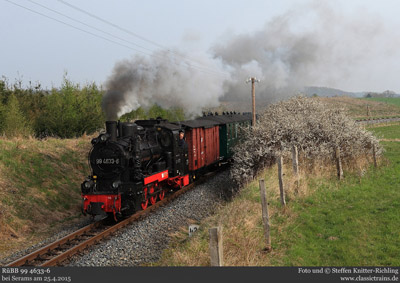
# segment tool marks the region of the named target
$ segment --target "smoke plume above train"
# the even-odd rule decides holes
[[[103,107],[107,115],[107,119],[114,119],[123,114],[141,107],[147,108],[156,103],[164,108],[183,107],[187,113],[199,113],[203,107],[210,107],[218,105],[218,98],[224,94],[224,83],[220,76],[216,76],[215,70],[222,70],[223,68],[219,61],[206,56],[200,58],[196,57],[196,66],[203,66],[201,67],[193,67],[192,61],[188,61],[183,53],[177,51],[173,52],[167,51],[157,51],[151,57],[147,56],[136,56],[129,60],[125,60],[117,63],[114,68],[113,72],[106,84],[107,92],[103,99]]]
[[[137,56],[117,63],[106,84],[107,92],[104,97],[103,106],[108,119],[114,119],[123,114],[136,109],[141,106],[145,108],[156,103],[164,108],[183,107],[187,113],[200,114],[203,107],[219,106],[220,101],[248,101],[250,88],[244,81],[250,76],[255,76],[262,81],[257,86],[257,95],[258,99],[272,102],[298,93],[303,87],[309,85],[332,86],[339,82],[344,86],[358,80],[368,80],[368,63],[374,64],[384,57],[389,57],[396,51],[393,37],[389,36],[381,20],[365,11],[347,16],[329,6],[318,2],[296,7],[269,21],[260,29],[248,34],[226,34],[206,53],[193,59],[194,54],[186,54],[179,50],[154,52],[152,56]]]

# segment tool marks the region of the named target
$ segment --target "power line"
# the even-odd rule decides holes
[[[163,49],[167,49],[165,47],[155,42],[145,38],[146,37],[141,36],[126,29],[108,21],[93,14],[78,7],[67,2],[62,0],[57,0],[61,3],[68,6],[85,14],[102,22],[112,26],[131,35],[141,39],[142,40],[157,46]]]
[[[45,6],[32,0],[26,0],[28,1],[43,8],[53,12],[54,13],[58,14],[71,20],[88,27],[100,32],[101,32],[107,35],[136,46],[140,48],[144,49],[148,51],[153,52],[153,50],[147,48],[130,41],[124,39],[120,37],[114,35],[108,32],[102,30],[91,25],[85,23],[81,21],[75,19],[69,16],[50,8]]]
[[[91,35],[96,37],[110,42],[121,46],[129,49],[149,56],[156,57],[163,59],[165,59],[164,57],[154,54],[147,53],[143,51],[133,48],[129,46],[108,38],[102,36],[91,32],[80,28],[65,22],[52,17],[24,6],[16,3],[9,0],[4,0],[14,5],[34,13],[55,21],[75,29]],[[186,63],[188,67],[196,69],[201,72],[206,73],[213,75],[222,75],[217,73],[200,69],[200,67],[190,64],[188,62],[184,62]],[[174,62],[171,62],[177,65],[179,64],[175,62]]]
[[[32,0],[27,0],[30,2],[41,7],[60,15],[78,23],[103,33],[107,35],[117,39],[136,46],[151,52],[155,52],[152,50],[137,44],[131,41],[125,40],[125,39],[118,36],[116,36],[110,33],[83,22],[79,20],[77,20],[69,16],[50,8],[44,5],[38,3]],[[203,67],[194,65],[194,67],[198,68],[202,68],[209,71],[214,72],[220,72],[206,66],[205,68]],[[184,58],[186,57],[180,54],[174,54]],[[168,52],[172,52],[173,51],[167,50]],[[204,66],[203,64],[199,63],[200,64]]]
[[[16,3],[9,0],[4,0],[14,5],[27,10],[31,12],[35,13],[42,16],[60,23],[70,27],[86,33],[91,35],[108,41],[119,45],[130,49],[135,51],[140,52],[147,55],[152,55],[147,53],[130,47],[126,45],[120,43],[116,41],[106,38],[102,36],[80,28],[65,22],[52,17],[42,13],[29,8]]]
[[[158,43],[148,39],[127,29],[120,26],[100,17],[78,7],[63,0],[57,0],[61,3],[67,6],[87,15],[98,20],[111,26],[115,28],[131,35],[151,44],[152,44],[169,52],[175,55],[197,63],[198,64],[205,66],[206,68],[212,70],[214,73],[215,71],[211,69],[207,66],[206,66],[200,62],[187,56],[183,55],[173,51]],[[223,74],[224,76],[228,76],[228,74],[223,72],[217,71],[216,72]]]

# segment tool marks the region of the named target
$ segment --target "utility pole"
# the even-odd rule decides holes
[[[247,83],[251,82],[252,84],[252,122],[253,128],[256,124],[256,115],[255,98],[255,84],[256,82],[260,82],[260,80],[255,77],[251,77],[247,79],[246,82]]]

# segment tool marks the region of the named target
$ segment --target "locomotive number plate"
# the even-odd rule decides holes
[[[119,164],[120,160],[119,162],[119,159],[116,159],[111,158],[107,159],[96,159],[96,164]]]

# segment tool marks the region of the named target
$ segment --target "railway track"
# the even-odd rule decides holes
[[[78,230],[50,244],[16,260],[8,264],[7,267],[28,266],[39,266],[44,267],[61,265],[61,263],[73,256],[83,251],[89,247],[96,244],[110,236],[117,231],[142,218],[158,208],[167,204],[195,186],[204,182],[205,180],[218,173],[220,171],[216,171],[205,175],[195,183],[193,183],[181,189],[150,206],[145,210],[140,211],[121,221],[112,225],[107,225],[104,220],[93,223]]]

